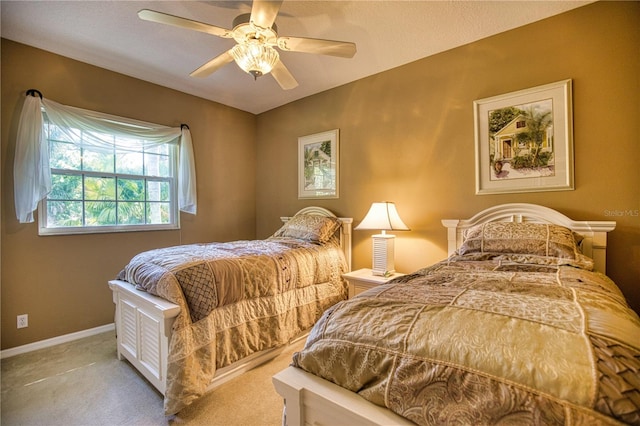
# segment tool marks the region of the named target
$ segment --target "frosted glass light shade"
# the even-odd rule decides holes
[[[359,225],[353,228],[357,230],[382,230],[381,234],[372,235],[373,246],[372,251],[372,271],[373,275],[383,276],[387,274],[391,274],[395,272],[394,256],[394,245],[395,235],[386,234],[385,230],[409,230],[408,226],[402,221],[393,202],[374,202],[368,213]]]
[[[271,71],[279,59],[279,54],[273,47],[257,42],[250,41],[243,44],[238,44],[231,49],[230,53],[238,65],[246,72],[252,75],[256,78]]]

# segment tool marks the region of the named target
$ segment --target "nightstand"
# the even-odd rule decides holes
[[[405,275],[397,272],[387,277],[373,275],[371,269],[364,268],[341,275],[349,282],[349,299],[360,293],[376,286],[387,282],[394,278]]]

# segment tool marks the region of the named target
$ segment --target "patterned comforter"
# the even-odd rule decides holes
[[[640,319],[629,307],[616,285],[604,275],[570,266],[527,264],[523,256],[497,256],[484,253],[454,256],[433,266],[377,287],[330,308],[313,329],[304,349],[294,356],[293,365],[333,382],[416,423],[427,425],[454,424],[549,424],[553,425],[640,424]]]
[[[148,251],[135,256],[119,275],[119,279],[135,284],[137,288],[161,297],[180,306],[181,310],[174,323],[169,350],[165,398],[165,414],[174,414],[202,395],[213,378],[216,368],[223,367],[259,351],[284,345],[313,325],[327,308],[346,297],[346,287],[340,275],[348,270],[344,255],[337,243],[317,244],[289,238],[274,238],[265,240],[185,245]]]

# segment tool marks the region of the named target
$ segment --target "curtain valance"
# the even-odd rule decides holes
[[[14,189],[17,219],[22,223],[34,221],[33,213],[37,207],[38,202],[45,198],[51,189],[51,179],[48,143],[43,128],[43,112],[47,115],[48,120],[68,134],[70,141],[77,140],[74,129],[83,129],[83,141],[98,149],[113,146],[114,142],[113,138],[105,139],[104,134],[116,135],[116,148],[139,148],[141,144],[148,145],[172,143],[179,143],[178,177],[178,204],[179,210],[196,215],[197,205],[195,166],[191,136],[188,126],[174,127],[167,127],[102,113],[63,105],[41,97],[26,95],[18,127],[14,168]]]

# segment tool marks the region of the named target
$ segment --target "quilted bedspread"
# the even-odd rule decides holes
[[[640,424],[640,319],[629,307],[616,285],[605,275],[569,266],[519,264],[500,256],[475,254],[454,257],[361,294],[331,307],[313,329],[304,349],[294,355],[293,365],[333,382],[416,423],[425,425],[458,424],[478,425],[497,424],[591,425],[598,424]]]
[[[343,252],[336,243],[317,244],[289,238],[186,245],[153,250],[136,255],[117,277],[133,284],[138,288],[180,305],[180,312],[174,323],[169,345],[165,400],[165,414],[174,414],[203,394],[214,376],[216,369],[228,365],[256,352],[284,345],[312,326],[327,308],[346,297],[346,287],[340,275],[348,270]]]

